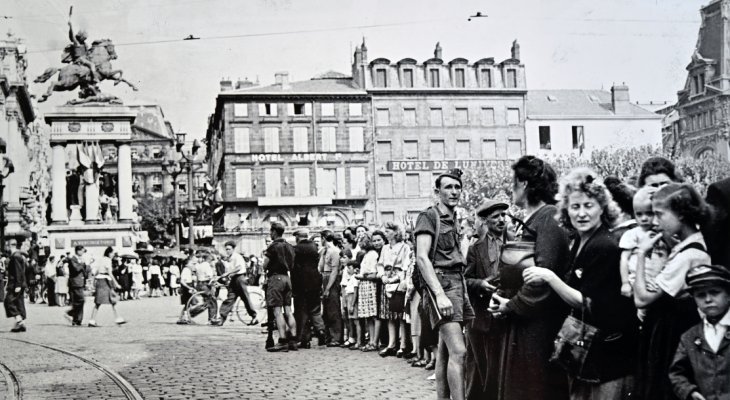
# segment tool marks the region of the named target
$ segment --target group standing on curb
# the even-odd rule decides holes
[[[437,399],[595,399],[690,400],[730,399],[730,185],[730,178],[710,185],[704,199],[692,185],[684,183],[669,160],[657,156],[646,160],[635,182],[625,182],[613,177],[601,177],[589,168],[578,167],[559,177],[548,162],[526,155],[513,163],[512,201],[486,199],[476,211],[472,236],[467,238],[457,211],[463,193],[461,170],[449,170],[435,179],[436,204],[422,211],[410,227],[389,222],[374,231],[363,225],[336,232],[325,230],[315,236],[303,228],[294,231],[295,246],[284,239],[285,226],[274,221],[262,265],[267,312],[266,351],[285,352],[311,348],[313,336],[319,346],[344,348],[404,359],[413,366],[434,370]],[[222,325],[240,297],[254,325],[258,323],[257,311],[247,295],[251,277],[248,264],[229,241],[221,258],[207,252],[190,253],[181,267],[151,262],[146,272],[151,295],[162,291],[164,286],[182,298],[181,324],[188,323],[187,317],[207,310],[210,325]],[[95,278],[95,307],[87,326],[95,327],[99,306],[110,303],[118,324],[126,323],[114,307],[122,291],[127,298],[138,298],[142,268],[135,262],[119,261],[111,247],[91,271],[82,246],[77,246],[75,254],[63,260],[64,269],[47,268],[44,275],[59,296],[66,295],[58,278],[65,277],[71,308],[66,315],[74,326],[83,324],[84,285],[92,272]],[[7,242],[5,311],[15,322],[12,332],[26,331],[24,297],[27,287],[27,243],[13,238]],[[216,280],[224,282],[228,292],[218,312]],[[200,291],[206,300],[187,309],[189,298]]]

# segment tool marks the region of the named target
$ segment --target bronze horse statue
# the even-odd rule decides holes
[[[41,75],[35,79],[35,83],[44,83],[58,72],[59,76],[57,82],[52,82],[45,94],[40,97],[38,101],[43,102],[56,91],[69,91],[80,87],[79,97],[83,99],[97,97],[105,100],[113,96],[103,95],[94,82],[95,80],[91,70],[86,66],[79,63],[73,63],[61,68],[50,67]],[[136,92],[137,88],[131,83],[124,79],[122,70],[116,70],[112,68],[111,61],[117,59],[114,45],[110,39],[94,40],[89,51],[89,60],[95,65],[98,76],[98,81],[107,80],[114,80],[116,85],[122,82],[128,85]],[[69,62],[68,47],[64,53],[63,62]]]

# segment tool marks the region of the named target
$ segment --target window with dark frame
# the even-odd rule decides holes
[[[551,150],[550,126],[539,126],[539,141],[540,149],[547,150]]]
[[[305,104],[303,103],[294,103],[293,106],[294,111],[294,115],[305,115]]]
[[[583,146],[584,142],[584,127],[582,126],[573,126],[571,127],[572,135],[572,148],[575,149],[579,149]]]
[[[465,86],[465,70],[462,68],[458,68],[456,69],[455,70],[455,87],[464,88]]]
[[[438,69],[430,69],[429,72],[429,83],[430,87],[436,88],[440,87],[440,74]]]
[[[413,70],[411,69],[406,69],[404,70],[403,71],[403,86],[409,88],[413,88],[414,86],[414,79]]]
[[[387,73],[386,69],[376,69],[376,86],[379,87],[387,87]]]
[[[481,69],[480,72],[480,85],[483,87],[492,87],[491,69]]]

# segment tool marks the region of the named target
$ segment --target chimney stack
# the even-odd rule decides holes
[[[612,103],[614,114],[619,115],[625,115],[630,114],[631,107],[629,93],[629,87],[624,83],[621,85],[613,85],[611,89],[612,97]]]
[[[515,60],[520,60],[520,46],[516,38],[513,42],[511,50],[511,58]]]
[[[275,83],[285,90],[290,88],[289,84],[288,73],[289,72],[279,72],[275,73]]]
[[[235,87],[236,89],[247,88],[255,85],[246,78],[242,80],[239,78],[236,83]]]
[[[233,89],[233,84],[230,78],[222,78],[220,82],[220,90],[223,91],[228,91]]]
[[[440,45],[440,42],[437,42],[434,52],[434,57],[438,59],[442,59],[442,49]]]
[[[367,63],[368,57],[368,50],[365,42],[365,38],[363,36],[363,41],[361,47],[362,62],[365,63]]]

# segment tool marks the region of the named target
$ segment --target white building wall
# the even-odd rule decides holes
[[[585,145],[584,155],[590,154],[592,150],[611,147],[622,148],[629,148],[647,145],[656,146],[662,146],[662,121],[660,117],[652,119],[621,119],[617,118],[605,119],[543,119],[528,117],[525,127],[526,137],[526,148],[527,154],[544,156],[551,155],[567,155],[579,152],[573,149],[572,136],[572,126],[583,126]],[[550,132],[551,150],[540,149],[539,126],[550,126]]]

